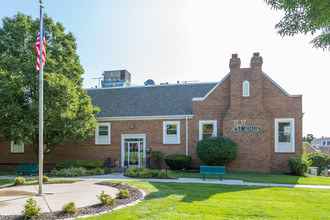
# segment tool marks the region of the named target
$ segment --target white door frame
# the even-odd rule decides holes
[[[145,162],[146,160],[146,134],[122,134],[121,137],[121,167],[124,167],[125,155],[125,139],[143,139],[143,156],[142,161]],[[142,163],[141,167],[144,167],[145,165],[146,164]]]

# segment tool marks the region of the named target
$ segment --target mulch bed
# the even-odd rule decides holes
[[[54,219],[77,218],[78,216],[91,215],[97,215],[98,213],[109,212],[107,213],[112,212],[115,208],[119,206],[128,204],[141,198],[143,195],[140,190],[134,187],[129,185],[123,184],[118,185],[118,184],[111,182],[100,182],[99,185],[105,185],[119,189],[125,190],[128,189],[130,193],[128,198],[122,199],[120,199],[116,198],[116,204],[111,206],[105,206],[101,204],[98,204],[90,206],[79,208],[78,209],[78,213],[76,214],[67,214],[60,211],[47,213],[42,213],[42,216],[33,219],[43,220]],[[0,220],[23,220],[24,218],[23,216],[11,215],[9,216],[0,216]]]

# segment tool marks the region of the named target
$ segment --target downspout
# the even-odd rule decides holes
[[[186,116],[186,156],[188,156],[188,116]]]

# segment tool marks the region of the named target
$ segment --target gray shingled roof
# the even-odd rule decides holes
[[[192,115],[192,99],[195,97],[204,97],[217,83],[213,83],[178,84],[168,85],[144,86],[113,88],[91,89],[87,89],[87,93],[91,97],[93,105],[98,106],[101,110],[95,117],[119,117],[142,116],[160,116],[183,115]]]

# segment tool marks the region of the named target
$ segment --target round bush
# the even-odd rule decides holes
[[[288,162],[289,162],[289,166],[292,174],[296,175],[300,175],[301,176],[305,174],[308,170],[309,163],[307,159],[305,157],[301,157],[301,156],[299,157],[291,157]]]
[[[25,178],[21,177],[17,177],[14,182],[14,185],[22,185],[26,184],[26,182]]]
[[[189,166],[191,161],[191,157],[190,156],[180,155],[170,155],[165,157],[165,161],[168,167],[172,170],[181,170],[185,169]]]
[[[204,139],[198,142],[196,149],[196,153],[197,155],[202,161],[205,165],[217,166],[221,166],[231,162],[236,159],[237,155],[237,144],[233,141],[231,139],[220,136],[218,137],[212,137]]]
[[[48,177],[44,175],[43,178],[43,182],[49,182],[50,181]]]
[[[318,174],[319,176],[321,172],[325,170],[326,167],[330,165],[330,156],[326,154],[319,152],[314,152],[307,155],[308,159],[311,163],[311,166],[314,167],[318,167]]]

